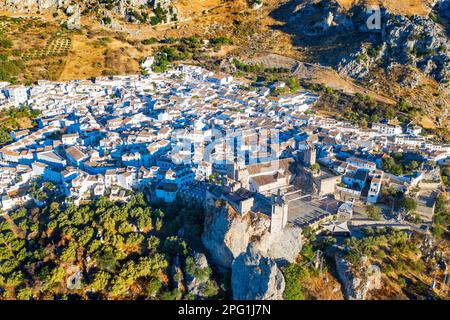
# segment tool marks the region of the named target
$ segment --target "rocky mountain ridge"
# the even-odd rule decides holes
[[[287,8],[282,17],[287,24],[281,29],[295,35],[294,43],[305,48],[310,48],[312,54],[318,56],[319,62],[331,66],[343,74],[356,79],[370,78],[369,72],[376,67],[381,67],[388,71],[393,65],[399,65],[416,67],[426,75],[434,79],[438,82],[446,84],[449,80],[450,58],[450,43],[445,29],[445,25],[438,17],[448,15],[448,0],[437,1],[428,16],[395,14],[383,7],[374,7],[368,6],[363,2],[355,4],[349,8],[343,7],[338,0],[307,0]],[[289,17],[285,14],[289,11],[293,12]],[[331,50],[322,50],[329,46]]]
[[[163,10],[168,11],[171,7],[171,11],[176,9],[171,0],[118,0],[104,1],[82,0],[75,1],[69,0],[2,0],[0,3],[0,9],[18,13],[41,13],[50,12],[54,13],[62,9],[69,17],[72,15],[71,10],[72,7],[77,6],[80,8],[82,13],[86,14],[92,11],[97,12],[102,9],[104,15],[108,16],[113,13],[118,15],[130,22],[136,22],[137,19],[134,18],[133,13],[135,9],[143,9],[147,8],[152,9],[160,8]]]
[[[272,259],[263,256],[250,245],[247,252],[241,254],[233,261],[232,268],[232,276],[233,300],[282,300],[285,287],[285,280],[281,271]]]
[[[1,8],[7,10],[11,10],[19,12],[35,12],[38,10],[43,10],[56,9],[61,7],[66,6],[70,3],[70,0],[4,0],[0,2]]]
[[[354,78],[361,79],[368,77],[371,69],[375,67],[380,66],[388,70],[397,65],[406,65],[415,67],[421,70],[424,74],[433,78],[440,83],[447,83],[450,79],[449,68],[450,70],[450,43],[444,33],[443,28],[431,20],[423,17],[415,16],[409,18],[399,15],[393,15],[385,12],[382,19],[384,22],[381,28],[381,41],[375,42],[371,48],[363,47],[358,51],[351,54],[341,60],[337,67],[338,71]]]
[[[379,289],[381,285],[381,275],[380,268],[375,265],[364,266],[362,270],[354,271],[349,263],[349,262],[340,255],[335,255],[336,270],[343,287],[343,289],[346,299],[351,300],[364,300],[368,292],[373,289]]]

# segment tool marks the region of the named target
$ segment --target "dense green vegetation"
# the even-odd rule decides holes
[[[43,113],[39,110],[33,109],[25,105],[23,105],[19,107],[11,107],[6,109],[2,109],[0,112],[0,117],[8,117],[12,119],[33,118],[37,118]]]
[[[0,129],[0,146],[8,143],[12,141],[12,139],[8,133],[4,129]]]
[[[155,61],[152,67],[154,72],[165,72],[169,67],[171,63],[178,61],[186,60],[195,58],[198,54],[201,43],[199,37],[192,37],[179,39],[171,38],[167,39],[167,45],[163,46],[160,50],[155,56]]]
[[[396,163],[395,159],[391,157],[387,158],[382,159],[382,169],[386,172],[391,173],[397,176],[399,176],[403,175],[403,168],[400,164]]]
[[[111,17],[104,17],[103,16],[102,21],[105,25],[109,25],[113,22],[112,21]]]
[[[210,278],[212,274],[210,268],[200,271],[194,270],[193,263],[189,256],[191,249],[190,239],[198,236],[202,212],[199,208],[183,209],[175,205],[169,208],[151,208],[144,198],[143,194],[133,195],[127,203],[115,203],[103,197],[94,202],[78,207],[71,205],[64,209],[60,203],[54,202],[44,208],[34,208],[29,210],[22,208],[10,214],[10,220],[0,218],[0,294],[2,298],[17,299],[129,299],[133,298],[164,299],[180,298],[189,293],[176,289],[170,279],[169,265],[175,256],[179,256],[184,269],[204,278]],[[209,280],[204,297],[213,296],[219,292],[214,280]],[[69,289],[67,281],[78,270],[81,276],[78,286]],[[185,228],[190,231],[187,237],[181,238],[179,230]],[[175,220],[174,213],[175,209],[178,213]],[[198,247],[197,243],[192,243],[192,247]]]
[[[0,48],[4,49],[8,49],[12,48],[13,44],[13,42],[3,34],[0,33]]]
[[[319,270],[315,269],[311,262],[312,262],[318,249],[323,249],[323,243],[317,240],[313,231],[308,226],[303,232],[305,242],[300,253],[298,261],[290,264],[283,268],[283,274],[285,278],[286,286],[283,295],[284,299],[289,300],[301,300],[305,299],[302,282],[314,276],[319,276]],[[327,272],[327,265],[323,266],[323,271]],[[333,245],[335,242],[331,242]]]
[[[415,199],[410,197],[403,197],[401,201],[400,202],[400,206],[408,212],[414,212],[417,208],[417,203]]]
[[[5,81],[13,83],[17,83],[17,79],[20,73],[24,70],[25,66],[23,61],[18,57],[11,57],[11,50],[13,46],[13,42],[6,36],[0,32],[0,81]]]
[[[357,270],[364,262],[363,257],[370,259],[371,262],[380,266],[382,271],[390,281],[394,282],[401,287],[403,292],[407,292],[408,296],[423,297],[435,296],[435,293],[428,289],[427,281],[424,276],[430,277],[432,273],[425,261],[417,245],[421,240],[420,236],[416,234],[409,236],[405,232],[388,228],[369,228],[365,230],[366,237],[362,239],[351,238],[345,241],[346,249],[345,257]],[[430,266],[435,264],[430,262]]]
[[[201,49],[203,45],[202,41],[199,37],[194,36],[186,38],[170,38],[166,39],[165,43],[155,55],[155,61],[152,67],[154,72],[165,72],[171,64],[178,61],[191,60],[197,60],[202,57]],[[209,46],[216,51],[220,49],[222,45],[230,44],[231,42],[227,37],[218,37],[209,39]],[[156,43],[156,39],[149,39],[145,44],[152,44]]]
[[[146,45],[150,45],[158,43],[158,40],[154,37],[151,38],[142,40],[142,44]]]
[[[352,96],[333,89],[322,84],[306,82],[301,84],[306,88],[320,94],[320,99],[316,105],[324,110],[340,113],[338,118],[352,121],[353,123],[357,123],[365,128],[369,122],[378,122],[383,119],[391,120],[397,117],[402,122],[408,121],[416,117],[421,111],[421,109],[412,107],[402,99],[395,106],[377,101],[369,96],[358,93]]]
[[[449,188],[450,186],[450,167],[448,166],[444,166],[440,168],[441,172],[442,181],[445,187]]]
[[[445,195],[441,194],[437,199],[435,206],[435,212],[432,229],[433,235],[438,238],[442,238],[449,239],[450,215],[450,211],[448,207],[448,202]]]
[[[259,76],[264,81],[270,82],[277,81],[282,81],[283,79],[278,75],[288,73],[290,69],[284,68],[269,68],[265,67],[263,63],[245,63],[236,58],[233,58],[232,63],[233,65],[238,71],[233,74],[236,76],[241,76],[255,74]]]
[[[382,169],[386,172],[391,173],[397,176],[400,176],[405,174],[409,174],[413,171],[419,169],[420,165],[420,161],[416,160],[408,160],[406,154],[399,152],[395,153],[392,153],[390,157],[382,159]]]
[[[407,197],[404,192],[393,187],[381,187],[381,202],[390,206],[396,209],[403,209],[408,212],[412,212],[416,210],[417,206],[417,201],[413,198]]]
[[[286,86],[282,88],[272,88],[271,90],[271,94],[275,96],[277,96],[288,93],[296,93],[300,88],[300,84],[297,78],[295,77],[289,77],[287,78],[283,78],[280,80],[285,82]]]
[[[283,273],[285,278],[286,285],[285,290],[283,294],[284,299],[289,300],[304,300],[305,298],[304,294],[302,290],[302,282],[308,279],[314,275],[318,275],[319,270],[317,270],[311,265],[306,265],[315,257],[315,252],[311,244],[306,244],[302,249],[300,256],[301,257],[299,262],[293,263],[290,264],[283,269]]]
[[[169,9],[167,10],[163,9],[159,3],[156,8],[153,9],[154,17],[153,15],[150,19],[150,24],[152,25],[156,25],[162,23],[166,23],[168,20],[168,18],[169,14],[172,19],[172,20],[176,21],[179,19],[174,11],[173,7],[169,7]]]
[[[387,230],[383,228],[376,228],[378,229],[368,231],[368,236],[362,239],[352,238],[345,241],[347,247],[347,251],[345,257],[349,262],[356,266],[361,264],[363,256],[372,257],[380,247],[383,247],[390,250],[397,249],[401,252],[405,253],[410,252],[416,252],[417,250],[414,243],[408,241],[408,237],[405,232],[399,231],[393,229]]]
[[[209,40],[210,43],[213,47],[215,51],[219,51],[223,45],[227,45],[231,44],[231,40],[229,38],[221,36],[222,37],[213,38]]]
[[[428,297],[436,295],[428,289],[426,282],[432,274],[432,270],[428,268],[424,259],[425,255],[419,249],[418,245],[422,240],[422,236],[418,234],[411,234],[391,228],[364,228],[364,238],[348,238],[332,249],[337,242],[335,238],[328,236],[316,236],[311,228],[306,228],[303,233],[305,242],[297,262],[290,264],[283,268],[286,285],[283,298],[290,300],[301,300],[309,297],[308,282],[314,278],[318,280],[319,271],[311,263],[319,250],[325,253],[324,264],[321,270],[326,273],[329,269],[334,275],[335,264],[333,258],[339,246],[342,255],[350,264],[356,273],[369,263],[380,266],[381,270],[391,284],[399,285],[408,295],[418,297]],[[429,266],[434,266],[434,262],[430,262]]]
[[[287,266],[283,271],[286,283],[285,290],[283,294],[284,299],[289,300],[304,300],[304,296],[302,292],[301,281],[305,280],[309,276],[307,269],[298,264],[294,263]]]
[[[371,205],[370,204],[367,208],[367,215],[372,218],[376,220],[380,220],[381,218],[381,210],[379,206]]]
[[[33,110],[27,106],[22,106],[20,107],[13,107],[6,109],[2,109],[0,112],[0,117],[1,121],[0,126],[0,146],[8,143],[12,141],[12,137],[8,134],[13,130],[22,129],[20,121],[24,119],[34,119],[38,117],[42,112],[38,110]]]

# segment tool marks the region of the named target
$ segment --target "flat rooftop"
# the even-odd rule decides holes
[[[310,224],[312,224],[326,217],[331,215],[336,214],[339,207],[339,202],[331,197],[324,197],[320,199],[314,198],[310,196],[302,197],[298,194],[294,194],[287,197],[289,201],[288,223],[300,227],[304,227]]]

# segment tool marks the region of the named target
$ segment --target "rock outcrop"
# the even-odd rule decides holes
[[[281,299],[284,289],[284,278],[277,265],[282,265],[295,260],[301,249],[301,229],[289,225],[280,232],[270,233],[270,217],[261,213],[249,213],[242,215],[236,212],[232,207],[216,201],[214,206],[207,205],[204,230],[202,237],[202,241],[209,254],[212,263],[223,268],[232,270],[232,280],[233,298],[238,299]],[[207,203],[215,202],[211,199],[207,198]]]
[[[370,71],[370,67],[376,62],[368,57],[366,49],[362,48],[359,52],[349,54],[348,56],[342,58],[342,59],[337,67],[338,71],[341,73],[356,79],[363,79],[368,76]],[[361,59],[361,57],[365,57],[365,59]]]
[[[346,31],[355,29],[354,22],[347,14],[346,10],[336,2],[327,0],[321,1],[305,1],[301,3],[295,8],[290,16],[286,18],[288,23],[292,24],[295,28],[295,32],[303,36],[311,37],[326,36]]]
[[[2,9],[9,10],[16,12],[34,12],[51,9],[56,9],[67,6],[71,1],[69,0],[4,0],[0,2],[0,6]]]
[[[177,10],[172,1],[173,0],[116,0],[108,4],[104,2],[100,3],[93,0],[83,0],[75,2],[70,0],[0,0],[0,9],[20,13],[34,13],[46,11],[54,12],[61,9],[67,13],[71,11],[75,7],[81,8],[81,10],[76,10],[73,14],[69,13],[69,19],[68,24],[73,29],[78,28],[78,21],[81,15],[78,11],[87,12],[100,9],[104,17],[109,17],[111,12],[118,14],[128,21],[133,22],[140,23],[141,21],[135,17],[134,13],[146,11],[147,16],[152,14],[149,9],[154,9],[161,8],[166,14],[166,18],[168,22],[172,21],[177,14]]]
[[[211,278],[210,280],[211,270],[208,261],[205,255],[201,253],[193,252],[187,259],[186,263],[185,274],[185,281],[187,292],[192,295],[196,298],[204,298],[208,297],[208,291],[213,287],[217,287],[216,283]]]
[[[207,249],[214,263],[224,268],[231,268],[234,259],[246,251],[249,245],[252,244],[259,253],[276,261],[281,264],[294,261],[301,249],[301,229],[289,226],[281,234],[273,235],[270,232],[270,218],[263,214],[249,213],[243,216],[237,213],[230,207],[224,206],[220,208],[207,210],[204,231],[202,237],[202,242]]]
[[[264,3],[263,0],[251,0],[253,1],[248,1],[248,2],[250,6],[253,10],[257,10],[263,7]]]
[[[78,29],[78,31],[81,27],[81,10],[79,5],[78,4],[74,4],[69,6],[68,6],[66,10],[66,14],[70,17],[69,18],[67,22],[67,28],[70,30]]]
[[[342,285],[346,300],[364,300],[370,289],[379,289],[381,285],[381,273],[379,267],[374,265],[366,266],[362,267],[361,270],[356,271],[341,255],[337,254],[335,257],[336,267],[338,277]]]
[[[389,15],[385,17],[387,21],[383,29],[385,35],[383,40],[386,45],[383,56],[388,64],[398,63],[416,66],[426,74],[433,77],[438,81],[444,81],[449,79],[450,59],[450,44],[441,27],[431,19],[417,16],[408,18],[398,15]]]
[[[329,0],[304,1],[292,8],[292,15],[283,19],[289,27],[288,31],[294,33],[302,45],[306,46],[310,45],[321,46],[321,40],[336,47],[334,52],[326,50],[328,56],[319,56],[322,62],[336,68],[340,74],[359,79],[367,78],[372,68],[381,67],[387,70],[395,65],[411,66],[420,69],[424,74],[433,78],[438,82],[445,83],[450,79],[450,46],[447,35],[442,23],[436,16],[448,17],[449,0],[437,0],[434,7],[434,11],[427,16],[408,16],[390,13],[385,7],[376,12],[365,6],[364,2],[357,2],[350,8],[343,7],[337,1]],[[355,39],[352,44],[348,39]]]
[[[178,292],[178,297],[176,298],[181,299],[182,295],[185,291],[184,281],[183,283],[184,278],[182,270],[180,264],[180,257],[177,255],[171,262],[169,270],[170,280],[174,288],[176,288]]]
[[[283,299],[283,294],[285,287],[285,282],[283,274],[272,259],[263,256],[250,246],[246,253],[242,253],[233,261],[232,268],[232,288],[234,300],[279,300]]]
[[[418,68],[425,74],[435,79],[436,81],[446,83],[450,78],[450,44],[443,28],[429,17],[416,16],[408,17],[397,15],[384,11],[381,18],[380,38],[375,37],[370,51],[364,47],[343,57],[337,66],[339,72],[357,79],[361,79],[365,78],[373,67],[380,66],[388,70],[394,66],[399,65],[410,66]]]

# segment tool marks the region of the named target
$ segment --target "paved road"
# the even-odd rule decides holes
[[[349,226],[358,227],[389,227],[401,229],[406,230],[404,229],[422,233],[426,233],[426,230],[424,230],[419,227],[408,222],[407,222],[385,221],[387,220],[378,221],[370,219],[359,219],[355,220],[351,220],[349,223]]]

